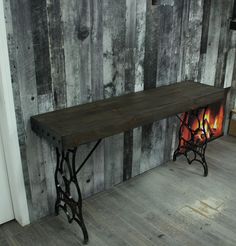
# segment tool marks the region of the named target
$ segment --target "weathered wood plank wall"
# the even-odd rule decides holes
[[[71,0],[69,4],[67,0],[5,0],[5,12],[8,31],[8,39],[15,104],[21,153],[31,221],[53,212],[55,193],[53,174],[55,166],[55,152],[44,140],[39,139],[30,130],[29,119],[31,115],[102,99],[173,83],[185,79],[192,79],[203,83],[220,86],[233,85],[236,89],[236,32],[229,31],[229,22],[233,9],[233,0],[160,0],[158,5],[152,7],[151,0]],[[167,119],[105,139],[80,174],[80,183],[85,197],[101,191],[159,165],[169,160],[175,147],[177,122],[175,117]],[[79,147],[78,162],[82,159],[94,143]],[[230,102],[231,108],[234,103],[236,92],[232,89]]]

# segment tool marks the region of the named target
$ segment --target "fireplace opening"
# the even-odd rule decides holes
[[[181,123],[179,131],[179,143],[177,148],[174,153],[173,160],[175,161],[178,156],[183,155],[187,158],[188,163],[191,164],[195,161],[201,163],[204,169],[204,176],[208,176],[208,168],[207,163],[205,157],[205,153],[207,146],[208,142],[213,140],[223,135],[223,129],[225,113],[225,101],[221,101],[211,105],[184,113],[180,118]]]
[[[225,112],[224,102],[220,102],[207,106],[207,108],[195,110],[190,113],[184,113],[181,117],[182,126],[181,129],[181,140],[180,147],[184,152],[186,147],[187,143],[191,143],[195,145],[201,145],[208,141],[208,142],[220,137],[223,135],[223,128]]]

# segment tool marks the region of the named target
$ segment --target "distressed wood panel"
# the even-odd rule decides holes
[[[31,221],[52,212],[54,200],[54,192],[52,176],[54,170],[55,152],[46,143],[32,134],[29,125],[29,117],[37,113],[58,109],[155,87],[186,79],[194,79],[204,83],[221,87],[233,84],[228,104],[228,111],[235,105],[236,95],[236,70],[235,53],[236,43],[235,32],[230,31],[228,26],[233,8],[233,0],[190,0],[160,0],[154,7],[151,0],[121,0],[117,1],[103,0],[71,0],[69,5],[67,0],[23,0],[15,1],[4,0],[6,21],[8,32],[8,43],[19,139]],[[137,175],[169,160],[175,145],[177,123],[174,117],[106,139],[100,145],[79,177],[83,193],[86,197]],[[94,144],[94,142],[79,148],[77,159],[80,161]]]
[[[183,54],[182,55],[182,79],[186,79],[197,80],[198,74],[198,67],[200,56],[200,50],[202,33],[202,29],[203,9],[203,0],[186,0],[184,2],[183,9],[182,40],[182,50]]]
[[[42,95],[50,93],[52,90],[51,75],[50,68],[51,70],[49,55],[48,31],[48,23],[47,14],[46,7],[47,9],[47,4],[46,0],[29,0],[30,7],[31,19],[29,19],[30,23],[32,27],[32,35],[34,51],[34,57],[36,66],[35,67],[35,74],[36,78],[37,90],[38,95]]]
[[[47,4],[48,26],[48,36],[50,56],[51,73],[52,85],[53,99],[54,109],[58,109],[65,108],[67,104],[66,84],[65,67],[64,41],[62,21],[62,14],[61,5],[59,0],[47,0]]]
[[[144,68],[145,46],[146,24],[146,11],[147,5],[146,1],[140,0],[136,0],[136,32],[135,45],[136,49],[135,58],[135,89],[134,87],[135,92],[142,91],[144,88]],[[136,176],[136,175],[140,174],[140,169],[142,150],[142,127],[140,127],[133,130],[133,153],[132,160],[132,177]]]
[[[200,56],[198,70],[198,81],[204,82],[203,81],[203,80],[205,72],[206,57],[208,40],[209,25],[210,21],[211,7],[211,0],[204,0],[203,6],[203,10],[202,27],[202,32],[200,48]]]
[[[48,203],[48,209],[50,213],[54,213],[56,194],[55,180],[51,178],[54,176],[54,175],[56,160],[54,148],[48,144],[48,142],[43,139],[41,139],[40,144],[42,151],[41,172],[45,172],[45,177],[44,177],[46,185],[46,191]],[[52,94],[47,94],[38,96],[38,107],[39,113],[43,113],[54,110],[53,103],[53,94],[51,93]]]
[[[103,80],[104,88],[104,94],[105,98],[107,98],[120,95],[124,93],[125,83],[125,48],[126,40],[125,36],[126,30],[126,0],[114,1],[104,0],[103,3],[103,72],[104,76]],[[108,188],[115,184],[119,183],[123,180],[124,140],[124,134],[121,134],[105,139],[105,187]]]
[[[158,36],[158,26],[160,13],[159,12],[159,6],[153,6],[151,0],[147,0],[146,21],[146,27],[145,48],[144,71],[144,89],[156,88],[157,68]],[[141,173],[146,171],[152,168],[156,165],[156,160],[157,156],[152,153],[157,149],[155,148],[157,137],[153,131],[159,127],[160,122],[156,123],[147,125],[142,128],[142,152],[140,170]],[[153,156],[154,160],[150,158]],[[159,134],[163,134],[160,131]]]
[[[77,0],[73,0],[69,6],[67,1],[62,0],[61,3],[63,24],[65,59],[66,82],[67,92],[67,105],[70,106],[76,105],[92,101],[91,67],[91,34],[92,30],[90,14],[90,1],[82,0],[84,1]],[[93,159],[89,159],[88,163],[83,169],[78,178],[80,182],[82,194],[85,197],[92,195],[94,191],[94,164]],[[77,158],[77,162],[81,163],[93,145],[89,144],[84,146],[79,147]],[[95,26],[96,23],[92,22]]]
[[[229,27],[230,26],[229,19],[231,18],[232,12],[232,1],[228,0],[223,2],[222,3],[222,16],[225,17],[221,19],[220,38],[219,42],[218,55],[216,68],[215,85],[223,88],[225,79],[226,73],[227,60],[228,50],[230,40],[230,36]],[[230,83],[229,85],[231,85],[232,77]],[[231,71],[233,70],[230,67]]]
[[[46,0],[47,7],[48,29],[48,45],[49,47],[51,80],[52,92],[49,94],[44,95],[39,98],[39,111],[44,112],[65,108],[67,104],[65,68],[65,64],[64,43],[63,34],[62,17],[60,1],[54,0]],[[43,153],[43,158],[45,161],[45,170],[47,190],[49,209],[50,213],[54,213],[55,187],[55,183],[52,177],[54,174],[56,163],[56,158],[55,149],[49,145],[46,141],[42,140],[41,144]]]
[[[11,79],[14,97],[14,102],[16,118],[18,134],[18,138],[21,156],[22,166],[27,199],[30,203],[31,197],[31,193],[28,168],[26,156],[25,133],[25,123],[23,119],[23,109],[21,104],[20,89],[19,90],[20,82],[17,75],[19,74],[18,67],[17,36],[15,32],[16,31],[15,22],[17,20],[12,18],[12,13],[17,10],[17,6],[10,1],[4,0],[4,10],[6,21],[8,44],[9,57],[10,61]]]
[[[180,72],[181,66],[180,60],[181,56],[181,27],[182,20],[183,6],[184,6],[182,1],[177,1],[179,2],[174,2],[167,7],[161,6],[167,10],[161,12],[163,13],[162,19],[167,19],[169,18],[169,24],[165,25],[163,23],[164,28],[159,32],[167,35],[159,42],[161,43],[160,48],[159,63],[157,70],[160,68],[162,63],[164,62],[166,64],[165,68],[166,72],[159,73],[159,76],[157,76],[157,80],[158,84],[164,83],[165,84],[170,84],[178,80],[178,76]],[[166,162],[171,159],[175,148],[176,134],[177,120],[175,116],[167,118],[166,123],[166,135],[164,141],[165,141],[164,146],[164,155],[163,159],[165,163]],[[168,17],[168,15],[173,17],[171,18]],[[170,25],[170,31],[168,29]],[[164,61],[162,62],[162,58]]]
[[[11,1],[12,20],[13,32],[16,50],[15,65],[17,68],[17,81],[14,82],[18,84],[19,91],[20,105],[22,112],[21,125],[17,124],[20,130],[18,131],[23,133],[20,137],[22,141],[21,144],[22,163],[27,165],[27,170],[28,174],[26,178],[26,182],[30,187],[30,192],[27,196],[29,209],[31,220],[34,220],[48,213],[48,207],[47,192],[45,178],[45,171],[43,167],[42,152],[40,143],[40,139],[36,137],[34,133],[32,133],[29,121],[30,116],[35,113],[38,113],[38,99],[35,66],[33,39],[31,25],[30,1]],[[20,129],[23,123],[24,129]],[[18,102],[16,97],[15,103]]]
[[[130,93],[135,91],[135,75],[136,41],[136,0],[126,1],[126,23],[125,52],[125,92]],[[130,130],[124,133],[124,149],[123,172],[123,181],[130,179],[132,176],[133,153],[133,130]]]
[[[101,62],[103,59],[103,0],[91,0],[90,3],[90,18],[91,28],[90,32],[91,52],[91,90],[92,100],[95,101],[104,98],[103,81],[103,62]],[[104,190],[105,184],[105,178],[104,172],[105,168],[104,163],[104,141],[98,147],[94,153],[93,157],[94,173],[94,193],[96,193]]]
[[[220,41],[221,19],[226,17],[221,15],[223,10],[222,6],[223,2],[220,0],[214,0],[216,1],[211,1],[211,5],[210,12],[211,10],[210,17],[208,36],[208,39],[206,57],[206,62],[203,77],[201,82],[210,85],[214,85],[216,76],[216,70],[218,54],[219,44]]]

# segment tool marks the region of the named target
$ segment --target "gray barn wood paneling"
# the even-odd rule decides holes
[[[103,62],[102,64],[103,58],[103,2],[100,0],[91,0],[90,3],[90,18],[91,28],[90,32],[91,48],[91,88],[92,100],[95,101],[104,98],[103,83]],[[104,141],[98,147],[92,157],[93,158],[94,172],[94,188],[93,192],[95,193],[104,190],[104,184],[105,186],[104,177],[105,177],[104,172],[105,169],[104,164]]]
[[[15,58],[15,65],[17,69],[16,81],[13,83],[16,83],[19,90],[17,93],[21,101],[15,100],[16,107],[21,107],[21,123],[19,126],[19,132],[22,132],[20,144],[21,144],[22,162],[28,166],[23,168],[26,179],[26,187],[29,186],[30,192],[27,194],[29,209],[31,220],[41,217],[48,213],[49,209],[47,197],[47,191],[46,186],[44,164],[42,159],[41,140],[32,133],[29,121],[30,116],[33,114],[38,113],[38,99],[35,66],[34,52],[32,32],[30,5],[30,1],[10,1],[12,14],[11,13],[12,19],[12,26],[14,43],[16,49]],[[24,129],[20,129],[23,125]]]
[[[203,81],[203,77],[205,73],[206,57],[207,48],[208,40],[209,25],[210,21],[210,17],[211,11],[210,12],[211,6],[211,0],[204,0],[203,7],[202,27],[202,31],[200,49],[200,56],[198,68],[198,81]]]
[[[132,92],[170,84],[184,79],[189,79],[223,87],[232,83],[234,88],[229,98],[228,111],[235,104],[236,92],[236,64],[235,59],[236,39],[235,32],[229,30],[229,21],[233,7],[233,0],[178,0],[160,0],[158,5],[152,6],[152,0],[71,0],[69,5],[67,0],[18,0],[4,0],[11,70],[20,147],[31,221],[53,212],[55,193],[53,174],[55,167],[55,154],[53,148],[33,134],[30,129],[29,120],[30,116],[36,114]],[[175,147],[177,120],[172,117],[147,126],[140,127],[103,140],[101,144],[81,173],[79,178],[84,198],[137,175],[169,160]],[[94,144],[93,142],[78,148],[77,161],[81,161]]]
[[[104,0],[103,3],[103,57],[104,55],[103,64],[103,70],[104,76],[103,80],[104,86],[104,97],[107,98],[120,95],[124,93],[125,87],[125,51],[126,18],[126,0],[114,1]],[[104,150],[105,156],[105,187],[108,188],[115,184],[122,182],[123,178],[124,140],[124,133],[118,135],[110,137],[104,140],[105,142]]]
[[[202,29],[203,7],[203,0],[185,0],[184,3],[183,13],[182,26],[182,38],[181,36],[182,44],[182,59],[181,79],[184,80],[186,79],[197,80],[198,72],[198,66],[200,54],[201,39],[202,33]]]
[[[135,91],[135,67],[136,45],[136,0],[126,1],[126,31],[125,54],[125,92],[130,93]],[[124,149],[123,172],[123,181],[130,179],[132,176],[133,151],[133,130],[130,130],[124,133]]]
[[[51,70],[50,68],[51,75],[51,79],[52,93],[41,96],[41,110],[45,112],[50,110],[54,110],[64,108],[67,106],[66,82],[65,71],[65,62],[64,45],[63,26],[61,25],[62,21],[62,14],[61,5],[60,1],[54,0],[46,0],[47,7],[48,29],[48,41],[50,60]],[[56,199],[55,190],[55,182],[51,177],[53,176],[55,169],[56,158],[54,149],[46,143],[46,141],[42,140],[42,146],[43,158],[45,161],[45,169],[47,190],[49,209],[50,213],[53,213],[54,209],[54,202],[52,201]],[[43,107],[45,103],[46,107]]]
[[[158,33],[158,27],[160,12],[160,6],[152,6],[152,1],[147,1],[146,26],[145,49],[144,72],[144,89],[148,89],[156,87],[157,71]],[[154,164],[160,163],[162,158],[164,154],[158,155],[157,151],[158,151],[159,140],[163,134],[162,127],[163,124],[164,126],[165,120],[158,122],[149,125],[143,126],[142,131],[142,150],[141,161],[140,172],[144,172],[156,166]]]
[[[53,98],[54,109],[59,109],[67,107],[67,102],[65,69],[65,65],[64,42],[64,36],[62,22],[62,12],[61,5],[60,1],[56,0],[47,0],[47,6],[48,26],[48,30],[49,34],[48,37],[50,57],[51,70],[51,74]]]
[[[135,85],[134,92],[141,91],[144,89],[144,68],[145,46],[146,24],[146,8],[147,6],[146,1],[140,0],[136,0],[136,27],[135,47],[136,51],[135,56],[135,82],[134,80]],[[134,177],[139,174],[140,174],[140,169],[142,150],[142,127],[139,127],[133,130],[133,142],[132,165],[132,177]]]
[[[34,53],[35,65],[36,63],[35,70],[37,89],[37,95],[43,95],[48,94],[52,91],[51,74],[51,70],[49,54],[48,30],[48,23],[47,12],[46,7],[47,9],[47,4],[46,0],[42,0],[38,1],[34,0],[33,1],[29,1],[30,5],[30,10],[31,18],[29,21],[31,20],[32,34]]]
[[[222,18],[225,18],[225,16],[222,16],[223,9],[222,6],[222,1],[220,0],[214,0],[216,1],[211,1],[210,14],[210,18],[208,34],[208,39],[206,55],[206,62],[203,75],[202,80],[201,82],[206,84],[213,85],[214,85],[216,78],[216,68],[218,55],[218,51],[220,39],[221,22]]]

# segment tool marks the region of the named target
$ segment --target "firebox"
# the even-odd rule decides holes
[[[189,112],[184,113],[179,118],[181,123],[179,130],[179,142],[173,158],[174,162],[178,156],[183,155],[187,158],[188,163],[191,164],[195,161],[201,163],[204,169],[204,176],[208,176],[208,168],[205,156],[205,153],[208,142],[212,141],[217,138],[221,137],[223,134],[223,129],[225,114],[225,101],[219,101],[219,102],[209,105],[203,108],[195,109]]]

